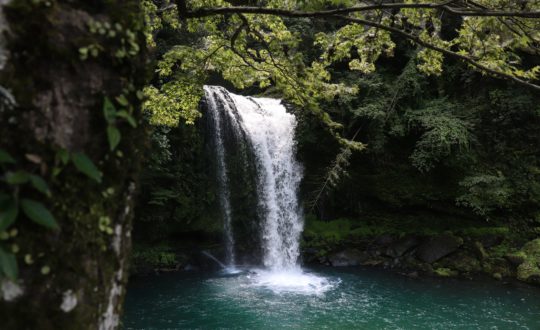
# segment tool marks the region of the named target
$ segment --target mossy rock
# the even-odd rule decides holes
[[[464,252],[460,252],[455,255],[444,259],[441,263],[446,267],[465,273],[473,273],[480,272],[482,269],[481,265],[478,259],[473,256],[469,255]]]
[[[517,251],[519,252],[512,253],[505,255],[505,259],[506,259],[512,264],[516,266],[518,266],[525,262],[526,258],[527,260],[527,255],[523,252],[521,251]]]
[[[504,258],[487,258],[482,264],[482,268],[485,273],[492,275],[497,274],[497,273],[504,277],[515,277],[515,272],[509,261]]]
[[[455,277],[459,275],[459,272],[455,270],[448,268],[441,267],[434,270],[434,274],[441,277]]]
[[[517,271],[517,278],[522,281],[535,284],[540,284],[540,238],[538,238],[525,244],[521,250],[518,255],[520,256],[524,256],[525,260],[518,266]]]

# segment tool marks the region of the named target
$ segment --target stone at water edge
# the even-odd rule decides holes
[[[394,242],[390,244],[386,250],[385,254],[390,257],[395,258],[403,256],[404,254],[420,244],[420,240],[417,236],[413,235],[407,235]]]
[[[440,261],[440,264],[444,267],[464,273],[468,274],[469,273],[476,273],[481,272],[482,268],[479,260],[472,255],[469,254],[465,251],[461,250],[447,257]]]
[[[371,257],[367,253],[354,249],[348,249],[333,254],[328,257],[330,264],[335,267],[358,266],[364,264]]]
[[[519,254],[525,256],[524,262],[519,265],[517,269],[517,278],[522,281],[535,284],[540,284],[540,238],[539,238],[525,244],[521,250]]]
[[[434,270],[434,274],[441,277],[455,277],[459,275],[459,273],[458,271],[447,268],[438,268]]]
[[[442,258],[451,253],[456,251],[463,243],[463,239],[449,234],[444,234],[442,235],[434,236],[427,242],[419,246],[416,254],[419,259],[423,261],[428,263],[432,263]]]
[[[482,243],[478,241],[475,241],[473,245],[473,250],[478,258],[481,260],[486,259],[488,256],[487,252],[486,252]]]

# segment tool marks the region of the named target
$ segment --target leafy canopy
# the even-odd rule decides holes
[[[334,132],[341,126],[330,119],[320,106],[321,102],[357,93],[357,87],[342,82],[332,76],[333,66],[346,64],[349,69],[367,75],[376,70],[375,63],[383,56],[392,57],[397,38],[403,38],[420,47],[415,57],[417,68],[426,75],[440,75],[443,71],[443,62],[447,57],[462,60],[481,73],[512,80],[521,85],[540,90],[538,83],[540,67],[523,65],[523,58],[540,53],[540,0],[527,1],[509,0],[444,1],[438,0],[405,0],[401,3],[342,0],[293,1],[289,0],[249,1],[250,6],[237,5],[240,1],[204,0],[160,2],[160,8],[150,0],[146,0],[142,2],[146,13],[148,46],[154,48],[156,33],[166,30],[185,36],[182,41],[159,50],[160,55],[155,83],[144,90],[147,98],[144,106],[154,124],[176,125],[180,119],[191,124],[200,116],[196,108],[203,94],[202,86],[210,76],[219,75],[239,89],[254,88],[279,95],[288,101],[315,112]],[[310,28],[316,24],[325,27],[312,36],[297,27],[302,25]],[[436,127],[437,122],[421,124]],[[426,140],[436,138],[427,136]]]

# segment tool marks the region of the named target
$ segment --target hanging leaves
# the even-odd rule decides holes
[[[0,196],[0,231],[2,231],[9,227],[16,219],[18,214],[18,207],[16,201],[10,196],[4,194]]]
[[[11,253],[7,252],[0,247],[0,269],[1,273],[10,279],[14,280],[17,278],[18,274],[18,267],[17,262],[15,257],[16,256]]]
[[[115,126],[109,125],[107,128],[107,133],[110,149],[112,151],[114,151],[120,142],[121,138],[121,134],[120,132]]]
[[[20,171],[12,172],[8,172],[6,175],[6,179],[7,183],[12,185],[23,184],[29,181],[30,177],[29,173],[25,171],[19,170]]]
[[[47,184],[40,176],[34,175],[30,175],[30,181],[32,185],[35,189],[48,196],[48,197],[52,196],[49,188]]]
[[[1,149],[0,150],[0,163],[10,163],[14,164],[15,162],[14,158],[7,152],[5,150]]]
[[[71,157],[73,163],[78,170],[85,175],[99,183],[101,183],[102,179],[102,174],[97,168],[94,164],[85,154],[81,153],[73,153]]]
[[[27,199],[22,199],[21,204],[22,210],[27,217],[34,222],[50,229],[60,229],[54,217],[45,206],[41,203],[33,200]]]

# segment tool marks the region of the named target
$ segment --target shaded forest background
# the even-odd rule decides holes
[[[403,41],[398,44],[394,57],[379,59],[376,73],[367,75],[349,70],[347,63],[337,63],[330,68],[334,79],[359,88],[356,96],[339,97],[320,106],[342,125],[341,136],[367,144],[367,148],[360,152],[345,148],[337,142],[315,115],[290,105],[290,110],[296,114],[299,121],[297,132],[298,155],[305,168],[302,196],[309,234],[310,223],[332,232],[332,223],[346,223],[347,231],[364,226],[374,234],[415,232],[442,232],[446,230],[480,228],[488,231],[510,233],[514,239],[522,242],[535,237],[540,232],[540,143],[540,97],[531,90],[473,72],[461,63],[450,60],[445,64],[444,74],[438,77],[428,77],[418,71],[414,56],[418,49]],[[142,190],[135,227],[137,241],[142,244],[153,244],[167,238],[172,241],[189,241],[200,249],[199,241],[206,239],[209,246],[214,246],[221,241],[221,226],[217,202],[213,157],[202,104],[200,108],[203,116],[194,126],[182,125],[176,128],[155,127],[152,137],[152,153],[142,177]],[[319,55],[309,47],[318,31],[336,29],[332,24],[310,25],[290,19],[288,28],[302,33],[308,60]],[[184,38],[165,29],[157,35],[158,49],[165,49]],[[251,88],[240,93],[248,95],[273,95],[272,90]],[[209,83],[222,85],[234,92],[233,86],[215,76]],[[233,187],[232,198],[241,199],[245,191]],[[526,66],[538,65],[538,57],[528,56]],[[447,22],[443,33],[452,33],[452,22]],[[239,215],[236,222],[250,222],[249,217]]]

